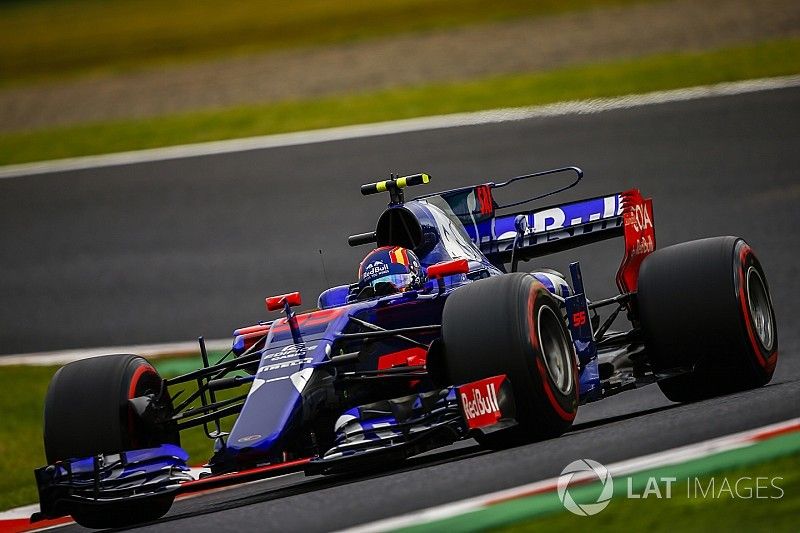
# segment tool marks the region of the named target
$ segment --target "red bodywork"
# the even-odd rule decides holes
[[[624,256],[616,276],[616,283],[622,293],[636,292],[638,285],[639,269],[644,258],[655,250],[656,245],[653,212],[652,199],[644,199],[638,189],[632,189],[621,193],[622,210],[624,229],[625,251]]]
[[[286,294],[265,298],[266,307],[268,311],[274,311],[282,309],[287,304],[291,307],[301,305],[302,302],[300,292],[294,292]]]

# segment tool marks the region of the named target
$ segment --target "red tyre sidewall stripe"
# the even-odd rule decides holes
[[[573,357],[573,363],[572,367],[573,369],[575,397],[575,407],[579,404],[580,400],[579,387],[579,369],[577,361],[577,357]],[[570,345],[574,347],[574,343],[570,334]]]
[[[530,343],[534,350],[538,352],[540,347],[537,333],[535,317],[536,313],[536,297],[538,290],[538,282],[534,282],[531,287],[528,299],[528,312],[527,317],[529,337]]]
[[[127,398],[131,399],[135,397],[137,385],[142,376],[148,373],[156,374],[156,371],[147,363],[136,368],[130,382]],[[132,409],[128,408],[128,434],[132,446],[136,447],[139,443],[134,438],[135,423],[133,411]]]
[[[147,365],[142,365],[137,367],[132,376],[128,392],[128,399],[131,399],[135,397],[137,385],[142,375],[149,372],[155,374],[155,370],[151,366]]]
[[[544,366],[541,360],[537,358],[536,362],[542,381],[544,390],[552,406],[560,418],[566,421],[573,421],[577,413],[573,412],[571,413],[566,411],[558,402],[550,386],[547,376],[547,370]]]
[[[536,365],[545,394],[554,410],[559,417],[566,421],[573,421],[576,415],[575,412],[570,413],[561,406],[552,389],[549,382],[549,374],[540,356],[536,356]],[[540,345],[537,334],[536,322],[535,318],[536,314],[536,295],[541,286],[540,282],[536,282],[532,284],[528,300],[528,315],[527,317],[530,341],[532,346],[538,355],[540,352]],[[577,396],[577,387],[573,381],[573,386],[576,390],[576,398]],[[577,377],[577,374],[572,375]]]
[[[751,248],[746,244],[741,246],[739,254],[739,297],[742,314],[749,341],[756,355],[756,359],[759,365],[765,369],[770,370],[767,360],[763,354],[761,346],[755,337],[753,326],[748,307],[746,289],[747,281],[745,268],[747,256],[752,253]]]

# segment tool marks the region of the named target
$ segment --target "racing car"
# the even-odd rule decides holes
[[[491,449],[557,437],[570,429],[580,405],[656,382],[669,400],[687,402],[764,385],[771,379],[778,358],[776,321],[765,274],[753,250],[743,239],[729,236],[701,239],[656,250],[653,204],[636,189],[548,206],[522,207],[578,185],[584,174],[578,167],[566,167],[405,199],[406,188],[430,183],[430,175],[395,176],[360,187],[363,195],[386,193],[390,198],[373,231],[348,237],[350,246],[371,246],[353,283],[329,288],[318,296],[315,309],[298,313],[302,298],[298,291],[265,298],[273,319],[234,330],[231,350],[217,361],[210,361],[203,338],[198,339],[203,368],[166,380],[141,356],[121,354],[89,358],[64,365],[52,378],[45,400],[44,438],[47,466],[35,470],[41,508],[34,520],[70,515],[84,527],[119,527],[163,517],[177,495],[295,471],[327,475],[390,467],[413,455],[470,438]],[[597,299],[587,297],[578,261],[570,264],[568,276],[547,268],[524,270],[519,267],[534,258],[621,236],[625,246],[615,279],[619,293]],[[187,464],[188,455],[180,446],[180,432],[201,425],[213,445],[205,474],[196,478]],[[566,184],[544,194],[503,204],[495,198],[500,189],[548,175]],[[229,431],[223,431],[222,418],[236,416]]]

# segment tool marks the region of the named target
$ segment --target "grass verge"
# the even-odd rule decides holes
[[[614,499],[607,509],[591,517],[576,516],[566,511],[523,522],[498,530],[504,533],[517,533],[531,531],[571,531],[588,528],[594,533],[615,532],[625,530],[658,532],[757,531],[768,530],[773,532],[797,530],[797,518],[800,514],[800,453],[754,466],[721,472],[711,476],[699,476],[698,486],[708,489],[714,479],[714,497],[687,497],[687,486],[677,483],[670,499],[650,497],[643,499]],[[737,481],[744,478],[734,493],[719,490],[726,479],[732,489]],[[766,479],[771,479],[781,477],[775,483],[781,490],[774,489]],[[756,498],[756,483],[759,483],[759,494],[764,497]],[[690,487],[688,494],[692,496],[698,492]],[[662,483],[662,497],[665,489]],[[782,494],[781,498],[773,498]]]
[[[0,84],[61,77],[91,72],[119,71],[145,65],[295,47],[322,45],[522,17],[533,17],[621,4],[640,3],[647,0],[498,0],[490,2],[478,0],[350,0],[343,2],[312,0],[285,2],[270,0],[225,1],[221,0],[113,0],[51,0],[17,1],[0,2]]]
[[[42,420],[45,394],[50,380],[59,366],[0,366],[0,412],[7,414],[0,429],[0,511],[35,502],[38,498],[32,470],[45,464],[42,431]],[[190,453],[190,464],[201,464],[211,456],[213,443],[205,437],[201,428],[193,428],[181,433],[181,444]],[[161,374],[166,377],[179,374],[202,366],[199,356],[183,358],[162,358],[152,361]],[[242,390],[218,392],[219,400],[233,395],[242,394]],[[228,429],[234,418],[228,418],[224,429]],[[191,392],[193,386],[187,385],[185,395]],[[211,354],[212,361],[219,357]]]
[[[545,104],[559,101],[611,96],[747,79],[800,73],[800,39],[788,39],[699,53],[666,54],[625,61],[592,65],[540,73],[511,75],[461,83],[431,85],[306,101],[292,101],[262,106],[251,106],[162,117],[145,120],[111,122],[29,132],[0,135],[0,164],[10,164],[268,134],[503,107]]]

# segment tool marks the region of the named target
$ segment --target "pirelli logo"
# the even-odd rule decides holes
[[[261,374],[265,372],[270,372],[275,370],[297,366],[301,366],[308,363],[312,363],[312,358],[307,358],[285,361],[268,365],[263,366],[259,368],[257,374]]]

